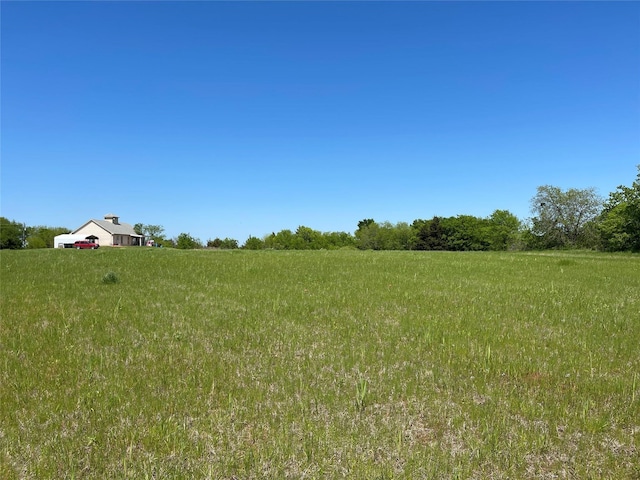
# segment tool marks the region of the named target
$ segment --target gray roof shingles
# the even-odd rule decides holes
[[[108,221],[102,220],[95,220],[91,220],[108,232],[112,234],[125,235],[138,236],[134,229],[130,224],[124,223],[114,224]]]

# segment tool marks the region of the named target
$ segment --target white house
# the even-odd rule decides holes
[[[72,243],[77,240],[90,238],[97,242],[100,246],[140,246],[144,245],[144,236],[136,233],[132,225],[119,222],[119,217],[113,214],[106,214],[103,220],[90,220],[69,234],[61,235],[54,238],[54,246],[62,248],[68,243]]]

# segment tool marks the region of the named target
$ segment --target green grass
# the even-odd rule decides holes
[[[95,251],[49,250],[0,251],[0,478],[354,478],[358,479],[393,478],[640,478],[640,256],[588,253],[534,253],[183,251],[167,249],[103,249]]]

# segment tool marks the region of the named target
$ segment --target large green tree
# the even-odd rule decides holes
[[[222,240],[222,241],[219,248],[224,249],[237,249],[239,248],[237,240],[232,238],[226,237]]]
[[[321,232],[305,226],[299,226],[296,231],[295,236],[295,249],[311,249],[316,250],[325,248],[327,244],[325,242]]]
[[[415,242],[415,231],[407,222],[400,222],[393,224],[390,222],[383,222],[380,226],[379,234],[381,241],[381,247],[385,250],[411,250]]]
[[[365,219],[358,222],[358,227],[355,233],[356,240],[358,248],[364,250],[381,250],[381,244],[379,234],[380,226],[372,219]]]
[[[487,233],[486,238],[489,243],[491,250],[505,250],[516,247],[518,243],[520,232],[522,228],[522,223],[516,216],[507,210],[495,210],[489,218],[487,226]]]
[[[328,249],[348,248],[352,248],[356,246],[356,240],[354,236],[347,232],[340,231],[338,232],[324,232],[323,235]]]
[[[264,248],[264,241],[259,238],[250,235],[243,245],[242,248],[248,250],[260,250]]]
[[[637,165],[638,173],[636,179],[630,187],[620,185],[615,192],[610,193],[609,197],[605,204],[598,226],[601,236],[603,248],[610,251],[625,250],[640,251],[640,165]]]
[[[412,225],[416,230],[415,248],[418,250],[447,250],[447,243],[441,217],[435,216],[430,220],[415,220]]]
[[[164,227],[160,225],[144,224],[136,224],[136,227],[140,229],[139,234],[143,234],[148,239],[152,239],[157,243],[161,243],[164,239]],[[133,228],[137,231],[135,227]]]
[[[187,233],[182,233],[177,237],[176,244],[176,248],[181,249],[192,249],[201,248],[202,246],[201,242]]]
[[[261,248],[281,250],[288,250],[295,249],[296,238],[294,234],[290,229],[284,229],[277,233],[273,233],[265,237]]]
[[[4,217],[0,217],[0,249],[19,249],[23,247],[23,240],[25,236],[25,228],[23,224],[10,220]]]
[[[50,248],[54,247],[54,237],[61,234],[69,233],[71,231],[64,227],[56,227],[36,226],[27,228],[27,248],[33,249],[36,248]]]
[[[407,250],[411,249],[414,243],[415,232],[406,222],[400,222],[396,224],[386,221],[379,223],[369,219],[358,222],[358,228],[355,234],[358,248],[362,249],[385,250]]]
[[[594,246],[594,237],[590,235],[593,230],[590,226],[602,211],[602,200],[594,188],[563,190],[557,187],[548,185],[538,187],[536,195],[531,199],[531,210],[534,215],[532,219],[531,231],[539,246],[545,248],[586,247]]]
[[[217,237],[213,240],[208,240],[207,245],[208,248],[229,249],[237,249],[239,248],[237,240],[228,237],[224,239],[219,239],[221,238]]]
[[[447,218],[441,220],[444,242],[444,249],[454,251],[466,251],[489,250],[489,242],[487,238],[487,232],[488,220],[468,215],[459,215],[459,216]]]

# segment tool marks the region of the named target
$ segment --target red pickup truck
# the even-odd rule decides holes
[[[76,241],[74,244],[74,248],[79,249],[95,249],[99,248],[99,244],[93,242],[89,240],[79,240],[81,241]]]

